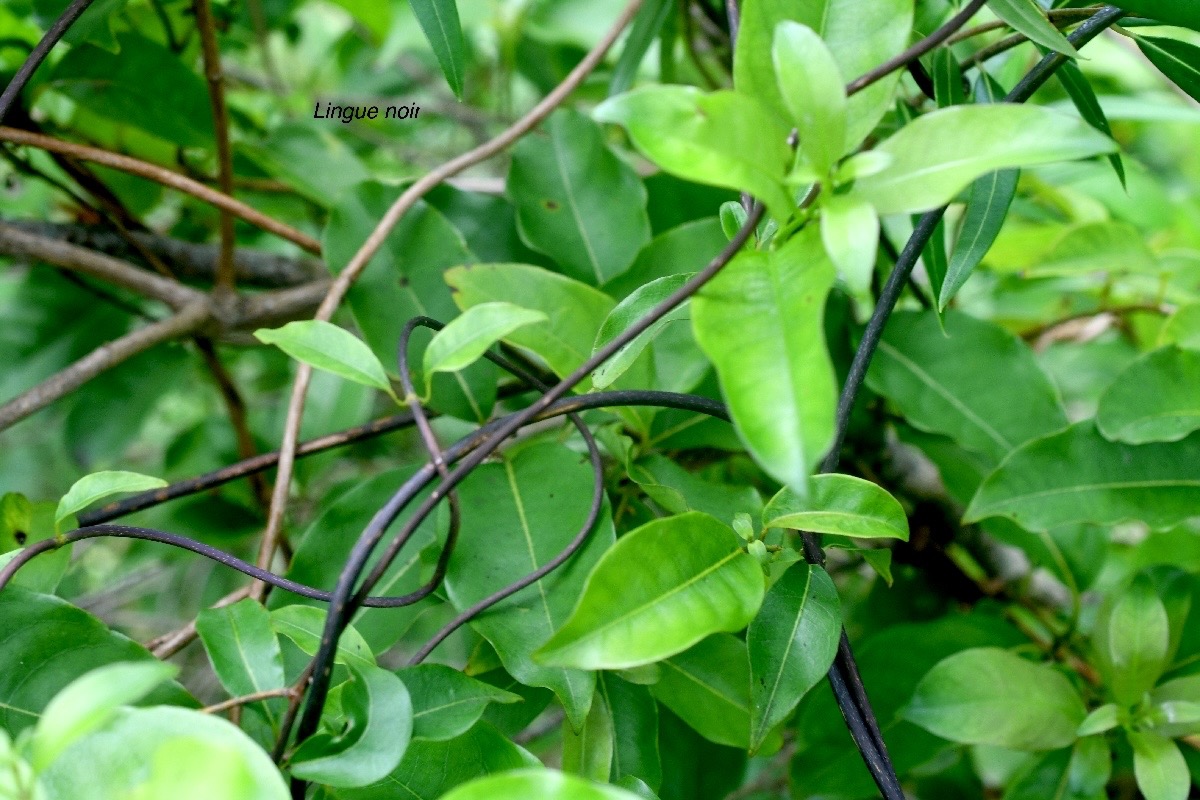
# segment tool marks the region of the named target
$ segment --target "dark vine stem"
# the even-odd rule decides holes
[[[0,95],[0,122],[2,122],[22,91],[51,50],[63,37],[71,27],[93,2],[93,0],[73,0],[51,26],[18,69],[12,80]]]

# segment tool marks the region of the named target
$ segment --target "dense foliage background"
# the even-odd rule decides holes
[[[641,0],[94,0],[28,81],[17,72],[64,8],[63,0],[5,0],[0,14],[0,164],[0,770],[0,798],[78,800],[306,797],[349,800],[944,798],[1185,800],[1200,777],[1200,15],[1191,0],[1117,3],[917,0]]]

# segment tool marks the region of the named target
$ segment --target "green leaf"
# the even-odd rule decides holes
[[[1200,350],[1200,302],[1182,306],[1171,315],[1164,324],[1160,332],[1159,345],[1176,344],[1180,347],[1192,350]]]
[[[55,513],[55,521],[56,525],[97,501],[115,494],[147,491],[166,487],[167,483],[161,479],[132,472],[120,471],[103,471],[88,475],[76,481],[61,499]]]
[[[301,779],[336,786],[354,787],[367,785],[385,777],[400,763],[410,738],[413,726],[413,710],[408,691],[399,677],[379,667],[352,665],[350,682],[341,693],[341,704],[350,721],[341,733],[319,733],[299,745],[289,763],[290,773]]]
[[[847,195],[835,195],[823,201],[820,225],[822,239],[826,252],[837,269],[839,276],[854,295],[864,295],[869,291],[876,260],[880,230],[879,218],[871,204]]]
[[[774,32],[771,54],[780,95],[798,130],[800,148],[820,176],[827,175],[844,153],[846,145],[846,104],[845,81],[832,54],[816,32],[801,23],[785,20],[777,25]]]
[[[515,771],[484,778],[468,783],[445,795],[442,800],[530,800],[535,797],[539,800],[641,800],[638,795],[617,787],[595,783],[579,777],[547,769],[532,769]]]
[[[1149,699],[1151,710],[1145,719],[1157,733],[1172,738],[1192,735],[1200,731],[1200,720],[1182,721],[1190,718],[1191,714],[1200,704],[1200,675],[1191,675],[1164,682],[1151,690]]]
[[[698,511],[715,517],[726,524],[732,525],[737,514],[742,513],[757,517],[762,509],[761,497],[753,486],[717,483],[687,470],[672,460],[659,454],[651,454],[630,465],[629,475],[646,493],[652,499],[670,513],[681,514],[690,511]]]
[[[410,0],[410,5],[419,24],[431,46],[449,86],[458,99],[462,100],[466,65],[466,49],[457,8],[456,0]]]
[[[1200,47],[1178,40],[1159,37],[1137,37],[1136,41],[1143,54],[1169,79],[1194,99],[1200,100]]]
[[[750,623],[762,602],[764,587],[762,573],[756,561],[742,550],[734,531],[706,514],[694,512],[653,521],[625,535],[602,557],[591,572],[574,612],[536,655],[542,663],[588,669],[620,669],[651,663],[685,650],[711,633],[738,630]]]
[[[600,782],[609,782],[614,754],[614,738],[613,721],[608,705],[594,701],[584,724],[577,732],[568,722],[563,724],[562,767],[564,771]]]
[[[267,753],[227,720],[187,709],[158,707],[146,709],[120,709],[103,729],[74,743],[40,776],[50,800],[156,800],[165,797],[193,800],[216,798],[223,800],[288,800],[287,785]]]
[[[1160,271],[1158,261],[1147,246],[1140,232],[1131,225],[1121,222],[1094,222],[1071,227],[1055,242],[1051,249],[1026,270],[1027,274],[1039,276],[1070,276],[1088,272],[1141,273]]]
[[[179,669],[173,665],[150,661],[109,664],[91,671],[73,681],[53,698],[42,713],[33,734],[31,763],[35,770],[43,771],[72,743],[106,724],[115,714],[118,708],[141,699],[159,685],[175,676]]]
[[[119,53],[120,47],[113,31],[113,24],[125,5],[127,0],[99,0],[93,2],[67,31],[62,40],[70,44],[92,43],[112,53]],[[33,9],[37,21],[42,28],[49,28],[69,4],[69,0],[34,0]]]
[[[944,332],[933,312],[898,312],[891,317],[867,376],[868,387],[895,403],[909,423],[923,430],[947,435],[967,449],[986,455],[995,464],[1024,441],[1061,429],[1067,422],[1055,388],[1036,362],[1027,344],[998,326],[951,310],[944,316]]]
[[[634,145],[648,158],[667,172],[689,180],[748,192],[765,203],[772,215],[781,220],[790,216],[795,204],[781,181],[792,159],[787,143],[788,129],[779,118],[753,98],[730,91],[720,91],[706,94],[692,87],[657,85],[642,88],[607,100],[595,109],[594,116],[600,121],[620,124],[627,130]]]
[[[1114,152],[1116,143],[1093,129],[1079,118],[1037,106],[998,104],[950,107],[921,116],[881,143],[875,150],[893,157],[891,163],[878,173],[859,178],[852,192],[872,203],[881,215],[930,211],[945,204],[978,177],[999,169],[1030,166]]]
[[[395,800],[399,791],[406,800],[437,800],[455,787],[481,776],[541,765],[536,759],[485,722],[480,722],[463,735],[447,741],[431,741],[415,739],[411,741],[399,766],[382,780],[367,787],[337,790],[336,797],[340,800]]]
[[[1178,442],[1131,445],[1109,442],[1098,433],[1091,421],[1082,422],[1054,435],[1030,442],[1017,450],[981,484],[963,518],[971,522],[994,516],[1006,516],[1029,530],[1046,531],[1061,525],[1084,522],[1106,525],[1139,519],[1155,530],[1170,527],[1194,515],[1200,503],[1200,434]]]
[[[319,647],[327,613],[324,609],[300,605],[288,605],[270,612],[271,626],[275,633],[287,638],[308,655],[315,655]],[[375,665],[375,660],[367,643],[352,625],[343,631],[338,643],[336,662],[364,670]]]
[[[57,536],[58,528],[55,522],[56,505],[52,502],[31,503],[25,496],[15,493],[6,493],[0,499],[0,559],[23,548]],[[72,546],[66,546],[43,554],[25,565],[11,580],[11,585],[46,594],[52,594],[70,565]],[[75,527],[77,522],[71,518],[64,527]]]
[[[451,603],[460,611],[532,572],[556,557],[576,536],[588,514],[594,478],[586,457],[560,444],[542,443],[523,448],[503,463],[483,464],[459,488],[462,516],[460,538],[449,563],[445,584]],[[563,567],[476,617],[470,625],[492,644],[508,672],[524,685],[548,687],[559,697],[573,726],[581,727],[592,701],[596,676],[590,671],[545,665],[533,659],[531,654],[568,618],[590,571],[616,537],[606,508],[584,546]]]
[[[749,625],[747,636],[751,681],[751,749],[756,750],[767,737],[772,729],[788,717],[806,693],[824,677],[832,664],[837,651],[842,629],[840,602],[833,582],[822,568],[800,562],[791,566],[768,591],[759,614]]]
[[[382,364],[362,341],[349,332],[331,323],[318,320],[293,321],[278,329],[259,329],[254,336],[264,343],[276,345],[290,356],[315,368],[329,372],[351,381],[387,392],[392,391]]]
[[[213,669],[225,690],[234,697],[282,688],[286,685],[280,644],[272,627],[270,613],[257,601],[247,598],[234,604],[202,611],[196,620],[196,629],[212,664]],[[276,728],[276,714],[281,711],[282,699],[271,703],[263,703],[259,705],[272,728]]]
[[[1200,31],[1200,9],[1194,4],[1193,0],[1118,0],[1114,5],[1139,15],[1160,20],[1168,24],[1178,25]]]
[[[72,47],[51,72],[48,84],[89,111],[122,126],[131,126],[168,142],[182,146],[212,148],[213,126],[207,91],[201,78],[182,60],[166,47],[134,33],[126,32],[117,37],[120,54],[88,44]]]
[[[824,474],[811,479],[811,493],[805,498],[785,487],[767,504],[763,514],[763,525],[768,528],[786,528],[862,538],[890,538],[908,541],[909,531],[907,515],[898,501],[882,487],[861,478],[838,474]]]
[[[1134,754],[1134,772],[1138,787],[1146,800],[1186,800],[1190,793],[1191,777],[1187,764],[1177,745],[1168,738],[1153,732],[1131,732],[1126,733]]]
[[[644,781],[652,791],[657,791],[663,779],[658,732],[659,728],[657,704],[646,686],[637,685],[606,671],[598,675],[597,702],[606,707],[613,724],[613,756],[611,778],[614,783],[632,777]]]
[[[0,726],[14,734],[32,725],[57,693],[77,678],[98,667],[116,662],[157,661],[140,645],[110,630],[96,618],[58,598],[10,586],[0,593],[0,639],[5,645],[0,651]],[[148,695],[151,702],[191,704],[195,702],[175,684],[167,684]]]
[[[413,738],[442,741],[452,739],[465,733],[479,720],[489,703],[510,703],[521,702],[521,697],[474,679],[451,667],[438,664],[423,664],[402,670],[399,674],[409,691],[413,701]]]
[[[1118,703],[1127,706],[1137,705],[1154,685],[1167,664],[1170,635],[1167,612],[1148,577],[1140,574],[1126,590],[1118,594],[1094,633],[1094,642],[1111,691]]]
[[[965,213],[950,254],[947,269],[938,298],[939,309],[944,311],[990,249],[1000,232],[1016,193],[1020,174],[1018,170],[999,170],[977,179],[971,186],[967,199]]]
[[[296,192],[322,208],[330,208],[345,193],[353,190],[355,185],[368,180],[370,173],[355,151],[323,120],[288,121],[273,128],[267,136],[256,141],[238,142],[238,154],[245,156],[268,175],[293,186]],[[321,169],[311,169],[313,163],[321,163]]]
[[[516,205],[519,230],[525,243],[554,259],[561,271],[574,279],[598,285],[628,270],[641,248],[652,239],[646,208],[647,192],[636,172],[607,147],[600,126],[574,110],[559,110],[548,120],[549,138],[527,136],[515,147],[507,184],[508,192]]]
[[[1120,710],[1115,704],[1109,703],[1095,709],[1086,717],[1077,730],[1077,736],[1084,737],[1099,734],[1117,727],[1120,723]]]
[[[1073,57],[1079,56],[1076,50],[1069,42],[1050,22],[1032,0],[988,0],[989,9],[1011,27],[1031,40],[1051,50]]]
[[[1021,772],[1006,788],[1003,800],[1091,800],[1104,796],[1104,789],[1112,772],[1111,755],[1102,737],[1091,737],[1079,740],[1073,748],[1054,751],[1046,754]]]
[[[939,662],[920,682],[909,705],[901,711],[902,716],[936,735],[959,743],[989,745],[1029,751],[1050,750],[1068,746],[1076,740],[1076,730],[1086,715],[1083,702],[1068,680],[1051,666],[1035,664],[999,648],[977,648],[960,652]]]
[[[946,46],[933,50],[931,74],[934,86],[934,98],[938,108],[943,108],[964,104],[967,100],[961,68],[956,57],[951,49]]]
[[[769,475],[803,496],[807,491],[809,474],[828,449],[833,438],[836,384],[825,343],[823,325],[825,304],[834,274],[815,227],[807,228],[773,253],[742,252],[692,300],[693,326],[697,342],[714,363],[736,429],[753,456]]]
[[[747,0],[741,6],[738,37],[734,53],[734,85],[737,91],[752,96],[786,119],[789,115],[774,68],[772,44],[780,21],[790,20],[805,25],[821,37],[835,60],[843,83],[861,75],[899,53],[908,45],[913,21],[913,2],[909,0],[881,0],[867,4],[853,0],[808,0],[798,3],[781,0]],[[847,106],[846,138],[840,154],[855,149],[873,129],[892,104],[899,73],[894,72],[849,99]]]
[[[660,278],[646,283],[620,302],[606,318],[597,335],[593,350],[593,354],[643,318],[653,309],[681,287],[693,276],[688,273]],[[631,367],[638,357],[669,324],[688,320],[690,316],[688,303],[684,303],[658,320],[646,330],[620,349],[592,373],[593,386],[597,389],[607,388]]]
[[[436,372],[452,372],[460,370],[475,362],[496,342],[507,337],[514,331],[524,326],[547,321],[547,316],[542,312],[524,308],[507,302],[490,302],[471,307],[435,334],[424,354],[423,371],[427,377]]]
[[[649,688],[654,697],[705,738],[712,742],[747,750],[750,744],[751,718],[750,673],[747,645],[734,635],[718,634],[706,638],[690,649],[661,662],[661,678]]]
[[[1111,441],[1135,444],[1179,441],[1200,427],[1200,352],[1169,346],[1154,351],[1140,358],[1118,374],[1101,398],[1096,417],[1097,426],[1102,434]]]
[[[639,68],[646,54],[671,14],[674,7],[670,0],[651,0],[640,7],[630,27],[630,31],[616,64],[613,69],[608,88],[608,96],[613,96],[627,91],[634,83]]]
[[[1092,127],[1111,138],[1112,132],[1106,115],[1088,80],[1075,62],[1067,60],[1057,71],[1055,75],[1066,90],[1073,103],[1080,114]],[[1125,169],[1120,153],[1116,152],[1108,157],[1123,187],[1126,183]]]
[[[448,270],[445,279],[454,292],[454,301],[464,310],[486,302],[505,301],[544,313],[549,319],[545,323],[513,331],[507,340],[536,354],[560,377],[569,374],[589,357],[598,331],[615,304],[612,299],[593,287],[534,266],[515,264],[481,264]]]

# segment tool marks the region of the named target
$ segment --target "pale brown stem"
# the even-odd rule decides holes
[[[408,210],[428,192],[444,181],[466,169],[503,151],[531,130],[561,104],[603,60],[608,51],[633,18],[641,4],[641,0],[632,0],[602,39],[581,61],[564,80],[530,111],[493,139],[437,167],[406,189],[388,210],[363,244],[334,281],[315,315],[316,319],[328,322],[354,282],[382,246],[393,229]],[[278,544],[288,497],[306,394],[312,372],[307,364],[299,364],[289,403],[271,506],[257,562],[260,567],[269,568]],[[256,582],[253,588],[255,598],[265,596],[266,584]]]
[[[124,155],[15,128],[0,126],[0,141],[29,146],[99,164],[147,179],[184,193],[210,204],[264,230],[292,242],[315,255],[320,253],[320,243],[310,236],[266,215],[250,206],[226,194],[164,167]]]
[[[194,0],[193,5],[201,46],[205,73],[213,119],[217,161],[218,187],[225,196],[233,197],[233,180],[232,153],[229,136],[229,119],[225,100],[220,55],[210,0]],[[234,241],[234,228],[233,217],[229,210],[222,208],[219,215],[220,252],[217,265],[215,286],[218,294],[231,294],[235,288],[235,277],[233,265]]]
[[[296,692],[296,687],[286,687],[277,689],[265,690],[247,695],[236,697],[202,708],[200,712],[208,714],[218,713],[231,709],[239,708],[245,705],[279,697],[289,697]]]

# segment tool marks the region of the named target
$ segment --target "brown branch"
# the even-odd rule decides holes
[[[205,298],[203,293],[174,281],[138,268],[118,259],[60,240],[36,235],[4,223],[0,223],[0,252],[10,256],[31,258],[94,277],[124,287],[144,296],[163,302],[177,310],[193,305]]]
[[[224,95],[220,56],[210,0],[194,0],[193,5],[197,29],[201,42],[205,76],[212,110],[218,170],[218,187],[224,195],[233,197],[233,183],[232,153],[229,137],[229,119]],[[219,228],[220,251],[216,273],[216,288],[219,295],[230,295],[236,289],[233,265],[234,235],[233,217],[227,209],[220,209]]]
[[[161,261],[169,263],[174,274],[181,278],[209,282],[215,280],[219,251],[218,245],[191,242],[142,231],[129,231],[129,238],[141,246],[135,249],[125,237],[102,226],[22,220],[1,220],[7,226],[50,239],[61,240],[123,260],[153,268],[154,264],[144,257],[144,252],[148,251]],[[309,283],[328,275],[320,260],[308,257],[296,258],[272,252],[242,247],[234,251],[234,267],[238,283],[267,288],[290,287]]]
[[[632,0],[602,39],[561,82],[529,112],[493,139],[445,163],[419,179],[400,195],[346,266],[337,276],[317,311],[316,319],[328,321],[353,283],[385,242],[389,234],[408,210],[428,192],[447,179],[501,152],[531,130],[564,101],[603,60],[608,51],[633,18],[641,4],[641,0]],[[277,547],[290,488],[292,473],[307,390],[312,374],[309,366],[300,363],[289,403],[271,507],[257,562],[261,567],[269,566]],[[256,581],[253,595],[260,598],[265,592],[266,585]]]
[[[53,402],[67,395],[101,373],[158,344],[195,332],[210,318],[210,305],[206,298],[185,307],[167,319],[148,325],[100,347],[38,385],[0,406],[0,432]]]
[[[276,689],[265,690],[247,695],[231,698],[222,702],[202,708],[201,713],[212,714],[227,710],[241,707],[245,705],[269,699],[292,696],[297,692],[297,688],[293,686]]]
[[[292,242],[314,254],[320,254],[320,243],[308,235],[266,215],[250,206],[224,193],[215,190],[202,183],[160,166],[128,156],[20,129],[0,126],[0,140],[38,148],[96,163],[150,180],[182,192],[212,205],[264,230]]]

